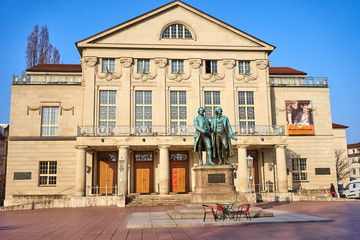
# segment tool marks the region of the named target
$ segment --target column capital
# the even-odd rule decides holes
[[[75,148],[79,150],[81,149],[86,150],[88,149],[88,146],[82,145],[76,145]]]
[[[246,144],[239,144],[235,146],[237,147],[235,148],[239,149],[242,148],[246,148],[250,146]]]
[[[129,146],[128,145],[120,145],[116,147],[119,149],[127,149],[125,150],[129,149]]]
[[[168,144],[162,144],[157,146],[159,147],[157,148],[162,149],[166,149],[170,148],[170,145]]]
[[[280,148],[284,148],[288,145],[286,144],[278,144],[274,146],[276,147],[274,148],[278,148],[276,149]]]

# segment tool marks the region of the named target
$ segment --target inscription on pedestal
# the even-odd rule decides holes
[[[225,183],[225,174],[208,174],[208,183]]]

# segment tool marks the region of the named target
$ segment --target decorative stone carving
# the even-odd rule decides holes
[[[190,59],[190,66],[194,69],[198,69],[201,65],[201,59]]]
[[[122,75],[121,71],[119,72],[111,72],[101,73],[97,73],[98,78],[108,80],[106,81],[111,81],[113,79],[119,79]]]
[[[163,68],[167,65],[167,59],[165,58],[155,58],[155,64],[158,66],[156,67]]]
[[[268,61],[266,60],[256,60],[256,64],[257,68],[261,70],[265,70],[269,65]]]
[[[201,75],[202,79],[212,81],[210,82],[214,82],[220,80],[222,80],[223,79],[225,75],[223,74],[215,74],[211,73],[209,74]]]
[[[136,72],[137,70],[136,65],[133,69],[133,70],[132,74],[131,74],[134,79],[139,80],[143,82],[154,79],[157,77],[157,68],[154,63],[154,61],[150,60],[150,72],[148,73],[144,73],[146,72],[140,73]]]
[[[121,64],[124,68],[128,68],[132,65],[133,59],[129,57],[130,58],[120,58],[120,62]]]
[[[231,69],[235,66],[235,60],[233,59],[224,59],[223,61],[223,65],[226,67],[224,68]]]
[[[244,83],[248,83],[249,81],[253,81],[257,80],[258,76],[258,68],[253,65],[255,65],[255,61],[251,61],[250,64],[250,73],[240,74],[234,74],[234,78],[239,81],[243,81]]]
[[[190,61],[184,61],[184,73],[174,73],[170,72],[172,71],[170,67],[168,69],[167,74],[167,78],[171,80],[173,80],[179,82],[183,80],[188,80],[191,76],[191,68],[189,62]]]
[[[84,60],[85,64],[89,67],[94,67],[96,65],[97,61],[97,57],[85,57]]]
[[[41,115],[42,106],[41,108],[41,106],[37,107],[31,107],[27,106],[27,115],[29,115],[29,111],[38,111],[39,115]]]
[[[60,115],[62,115],[62,111],[72,111],[72,115],[74,115],[74,106],[69,108],[65,108],[61,106],[60,107]]]

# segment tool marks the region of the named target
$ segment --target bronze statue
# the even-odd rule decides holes
[[[206,161],[205,165],[214,165],[212,158],[211,137],[210,132],[211,134],[211,128],[209,120],[204,116],[205,110],[202,106],[198,110],[199,115],[198,116],[194,118],[194,125],[196,130],[194,136],[194,151],[199,153],[199,165],[201,166],[203,165],[202,156],[202,151],[206,149]]]
[[[233,135],[232,129],[230,125],[229,120],[226,116],[222,115],[222,107],[216,107],[215,112],[216,116],[212,118],[211,123],[211,127],[214,133],[213,140],[213,158],[219,160],[219,164],[221,166],[223,158],[226,165],[231,165],[227,158],[234,156],[234,153],[232,148],[231,139],[235,141],[238,139]]]

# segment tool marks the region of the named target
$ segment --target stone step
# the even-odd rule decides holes
[[[190,200],[190,196],[189,194],[185,194],[163,195],[143,195],[133,194],[127,197],[127,206],[146,206],[167,205],[182,205]]]

